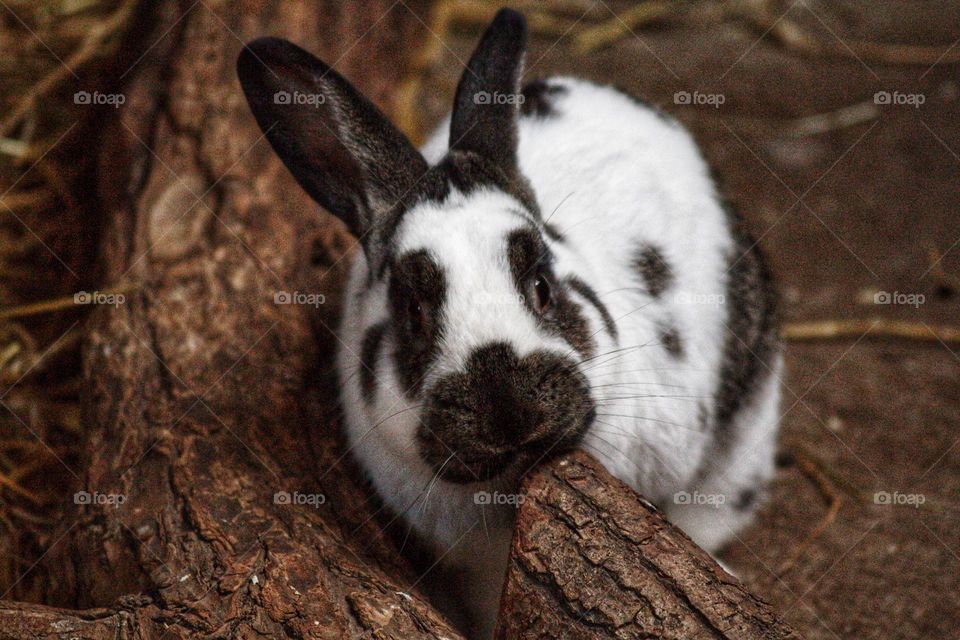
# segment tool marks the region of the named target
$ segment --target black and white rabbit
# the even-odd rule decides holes
[[[773,468],[782,361],[774,319],[774,301],[761,255],[722,201],[696,143],[677,123],[615,89],[570,78],[551,78],[520,86],[526,43],[526,24],[519,13],[503,9],[486,31],[457,87],[452,115],[420,152],[340,75],[305,51],[281,39],[259,39],[245,48],[238,61],[238,74],[254,115],[273,147],[305,190],[361,240],[345,296],[338,363],[349,446],[382,498],[430,546],[444,567],[464,572],[467,627],[476,638],[491,634],[505,565],[519,477],[535,463],[572,447],[584,447],[619,478],[656,503],[701,546],[713,552],[749,521]]]

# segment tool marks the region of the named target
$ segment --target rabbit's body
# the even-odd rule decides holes
[[[577,277],[592,293],[575,295],[587,315],[596,353],[582,365],[598,407],[594,424],[584,433],[582,446],[597,457],[611,473],[659,505],[702,546],[714,551],[751,517],[755,500],[771,473],[777,422],[779,357],[775,353],[764,280],[751,245],[737,240],[734,220],[719,199],[707,167],[691,137],[678,124],[616,90],[564,77],[534,83],[524,93],[532,103],[520,118],[518,157],[554,239],[549,240],[557,278]],[[465,569],[475,587],[489,592],[471,596],[495,607],[512,527],[512,507],[487,503],[516,492],[515,476],[486,483],[456,484],[437,479],[435,469],[410,454],[416,447],[417,401],[406,398],[390,363],[391,341],[387,334],[368,362],[361,362],[370,331],[390,319],[383,292],[368,289],[368,267],[360,254],[352,270],[341,334],[340,365],[350,444],[382,497],[449,566]],[[463,304],[462,317],[450,312],[444,320],[463,335],[459,365],[473,343],[512,337],[519,351],[525,348],[523,334],[503,329],[504,314],[523,306],[503,295],[504,283],[488,283],[491,270],[470,229],[502,225],[501,238],[518,222],[508,214],[494,220],[490,212],[511,205],[500,191],[480,192],[446,204],[447,227],[430,213],[410,212],[397,234],[412,246],[433,246],[447,272],[458,271],[457,289],[480,293],[481,304]],[[427,162],[438,163],[447,153],[449,121],[434,134],[422,150]],[[370,366],[377,378],[371,400],[364,400],[360,370]],[[721,392],[722,383],[735,378],[744,382],[737,395]],[[744,353],[762,358],[753,371],[742,371]],[[728,339],[728,326],[740,328],[742,341]],[[453,219],[453,208],[474,221]]]
[[[244,86],[261,126],[300,182],[363,240],[364,252],[357,252],[345,296],[338,361],[348,445],[385,503],[444,568],[463,573],[462,623],[476,638],[491,634],[508,551],[519,479],[533,464],[576,445],[595,455],[610,472],[662,507],[700,545],[713,552],[749,520],[773,468],[781,361],[773,319],[773,299],[761,257],[720,198],[695,142],[678,124],[616,90],[564,77],[535,82],[523,89],[522,109],[496,101],[499,94],[517,100],[523,45],[522,18],[504,11],[488,30],[458,88],[453,115],[418,154],[336,74],[301,50],[271,41],[260,45],[257,58],[241,59],[241,75],[256,76]],[[268,98],[278,85],[255,64],[284,62],[280,77],[318,83],[326,97],[323,128],[288,119]]]

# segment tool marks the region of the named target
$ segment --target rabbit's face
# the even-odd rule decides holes
[[[406,394],[421,406],[419,420],[404,420],[410,431],[402,440],[415,440],[418,456],[444,479],[465,483],[486,480],[508,469],[522,470],[541,458],[573,446],[594,418],[594,401],[578,363],[595,349],[585,313],[569,294],[568,283],[554,272],[552,254],[535,217],[514,199],[497,190],[483,189],[469,195],[446,198],[442,205],[423,204],[408,212],[398,227],[385,274],[394,341],[393,366]]]
[[[480,481],[527,459],[529,464],[576,441],[593,419],[594,401],[578,363],[594,350],[592,335],[580,306],[568,295],[571,289],[590,300],[581,281],[556,274],[535,198],[517,163],[520,84],[527,36],[523,17],[513,11],[501,11],[481,39],[458,85],[451,114],[449,152],[433,167],[372,104],[332,68],[289,42],[267,37],[247,45],[238,59],[238,74],[250,107],[268,140],[302,187],[360,239],[369,270],[365,285],[385,293],[390,323],[367,328],[361,351],[373,356],[387,326],[392,324],[393,360],[401,392],[420,404],[418,420],[377,421],[388,446],[416,443],[419,457],[446,479],[461,482]],[[279,98],[297,93],[316,97],[308,107]]]

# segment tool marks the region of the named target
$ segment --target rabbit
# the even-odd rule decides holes
[[[311,54],[285,40],[264,37],[249,44],[238,57],[238,75],[251,110],[273,148],[305,191],[344,224],[359,241],[346,287],[336,366],[342,395],[346,444],[383,502],[431,552],[435,565],[456,575],[464,590],[446,612],[473,638],[493,634],[522,475],[540,462],[577,447],[593,454],[609,472],[649,499],[703,548],[714,553],[751,520],[773,472],[782,362],[776,327],[776,298],[764,260],[736,214],[726,205],[694,140],[675,120],[616,89],[569,77],[550,77],[521,85],[527,37],[523,15],[503,8],[487,28],[457,86],[452,112],[420,151],[344,78]]]

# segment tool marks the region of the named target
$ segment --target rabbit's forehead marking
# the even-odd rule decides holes
[[[430,257],[444,282],[437,348],[427,365],[417,372],[426,377],[422,389],[441,376],[460,370],[477,349],[494,342],[508,343],[522,357],[535,350],[582,356],[595,352],[596,345],[582,305],[584,300],[594,299],[601,317],[609,318],[609,314],[586,284],[579,281],[573,286],[568,278],[554,280],[555,305],[548,317],[539,317],[532,308],[528,276],[535,275],[538,265],[549,267],[553,259],[536,219],[513,198],[498,190],[484,190],[464,195],[455,192],[442,203],[420,203],[407,212],[396,231],[390,261],[395,264],[406,256],[421,253]]]
[[[395,233],[392,250],[398,255],[423,249],[429,250],[442,262],[452,262],[462,258],[480,257],[496,250],[502,250],[502,240],[511,230],[532,220],[515,199],[503,192],[495,189],[483,189],[466,195],[454,189],[444,201],[423,201],[404,214]],[[463,253],[464,245],[473,250]]]

